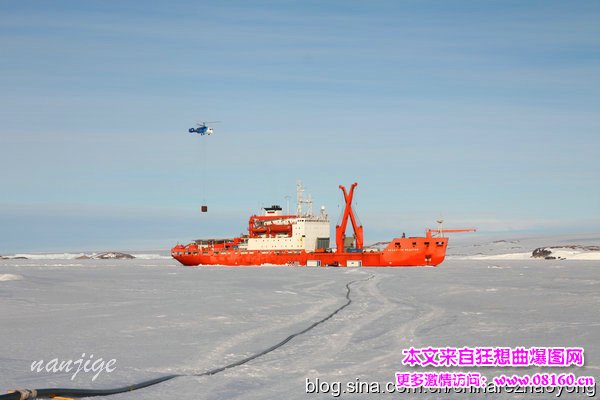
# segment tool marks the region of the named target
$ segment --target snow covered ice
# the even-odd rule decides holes
[[[491,259],[463,259],[476,254],[465,245],[438,268],[380,268],[206,267],[188,268],[168,259],[100,260],[0,260],[0,344],[0,389],[53,387],[108,388],[121,386],[168,374],[198,374],[240,360],[263,350],[318,321],[346,302],[346,283],[373,277],[352,285],[352,303],[329,320],[266,355],[211,376],[178,378],[138,391],[106,397],[112,399],[145,399],[180,398],[207,399],[275,399],[334,398],[329,394],[306,394],[306,378],[332,382],[364,381],[385,383],[394,380],[395,371],[419,371],[402,365],[402,350],[409,347],[482,346],[567,346],[584,348],[586,361],[583,368],[553,368],[549,372],[572,372],[579,376],[600,376],[600,290],[600,262],[595,260]],[[33,361],[54,359],[65,360],[81,358],[82,353],[107,360],[117,359],[115,372],[101,374],[92,382],[93,373],[80,373],[71,381],[72,373],[37,373],[30,370]],[[342,395],[342,398],[549,398],[543,395],[440,395],[375,394],[367,395]],[[533,368],[473,368],[484,375],[540,372]],[[529,250],[532,246],[522,242],[480,245],[484,256],[500,245],[505,253],[517,245]],[[563,398],[586,398],[581,394]],[[557,244],[549,241],[539,246]],[[515,254],[526,250],[512,249]]]

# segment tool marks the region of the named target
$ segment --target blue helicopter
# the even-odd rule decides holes
[[[197,127],[195,128],[191,128],[187,131],[190,133],[196,133],[201,135],[202,136],[207,134],[210,135],[213,133],[213,128],[208,126],[207,125],[207,124],[212,123],[217,123],[220,121],[209,121],[205,122],[197,123]]]

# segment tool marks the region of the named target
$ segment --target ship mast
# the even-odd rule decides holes
[[[303,195],[304,189],[300,180],[297,180],[296,184],[297,200],[297,209],[296,213],[297,217],[302,215],[302,211]]]
[[[301,181],[299,179],[296,184],[297,192],[297,209],[296,213],[298,217],[305,216],[313,216],[313,202],[311,194],[309,194],[307,199],[303,199],[303,192],[305,191]],[[303,204],[308,204],[308,209],[306,213],[303,212]]]

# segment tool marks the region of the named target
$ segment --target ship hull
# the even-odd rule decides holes
[[[216,265],[225,266],[255,266],[266,265],[289,266],[333,266],[392,267],[435,266],[444,261],[448,238],[443,238],[421,237],[417,238],[396,238],[382,251],[348,252],[308,252],[301,250],[285,250],[251,251],[236,248],[222,250],[206,249],[193,245],[184,246],[180,245],[173,248],[171,252],[172,256],[182,264],[188,266]]]

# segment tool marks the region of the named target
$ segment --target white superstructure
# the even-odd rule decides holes
[[[297,250],[314,251],[318,248],[328,248],[330,237],[330,222],[323,206],[317,216],[312,213],[312,198],[303,199],[302,194],[304,190],[300,182],[297,183],[297,214],[293,216],[282,214],[281,206],[273,206],[265,209],[265,214],[261,217],[255,217],[254,237],[248,238],[247,250]],[[307,212],[303,211],[303,204],[308,204]]]

